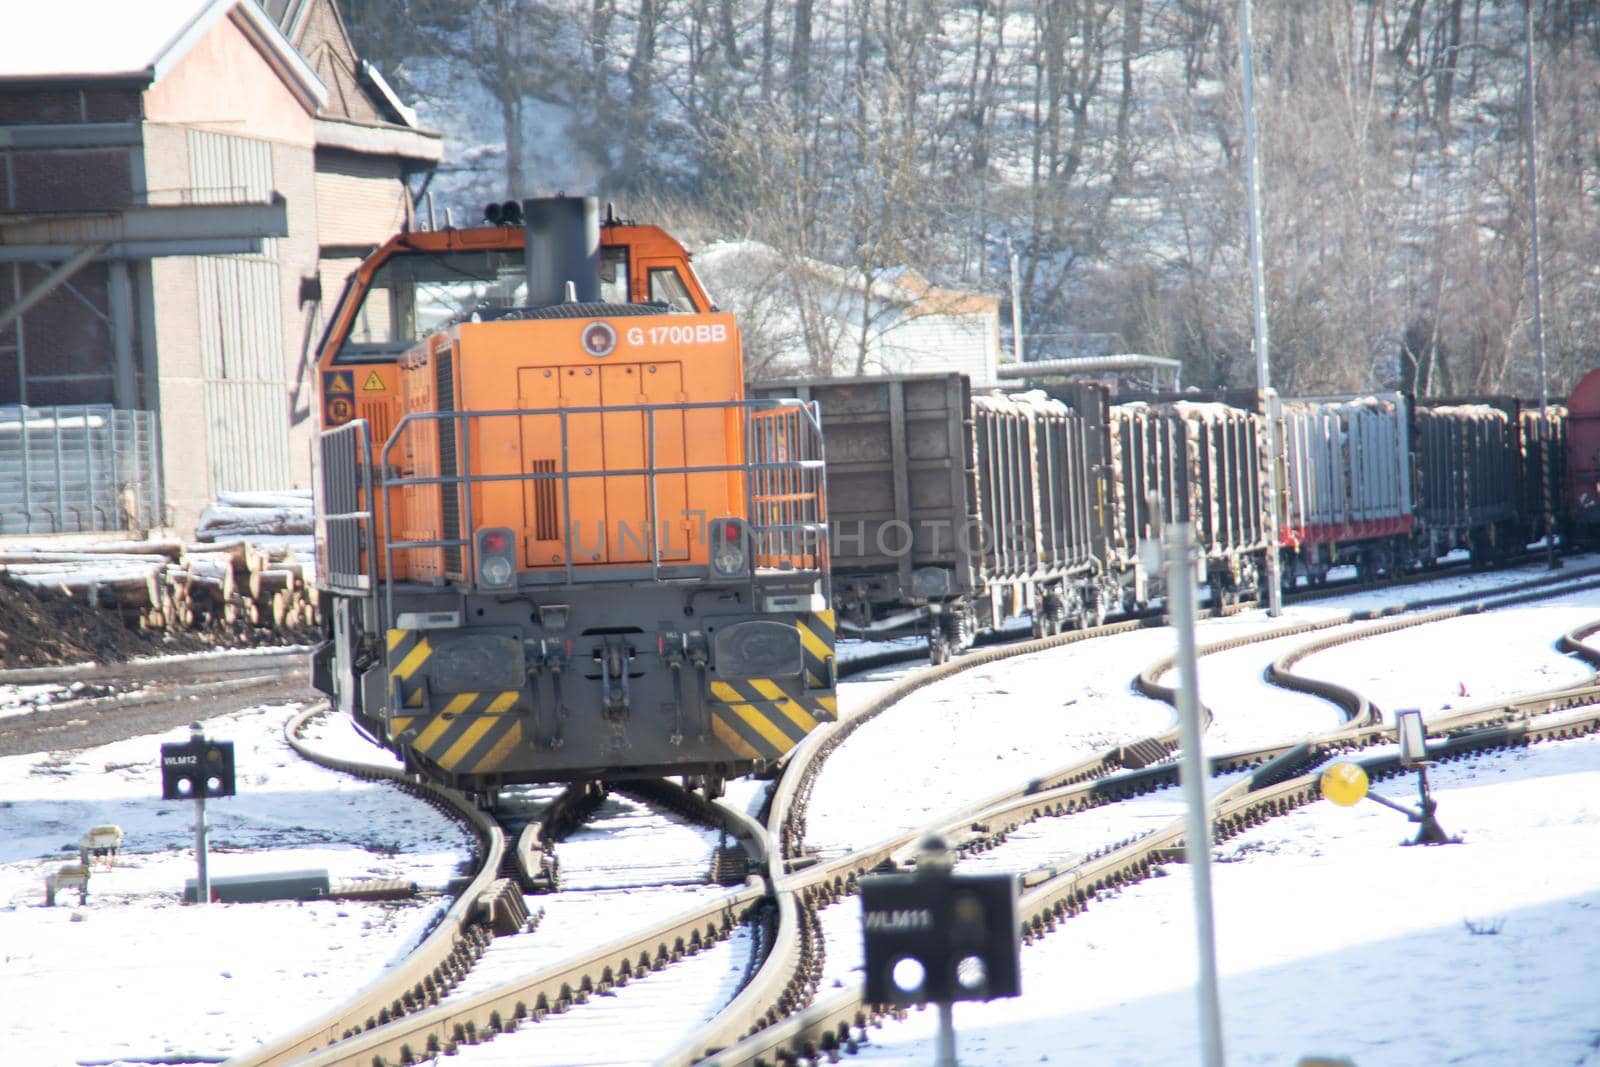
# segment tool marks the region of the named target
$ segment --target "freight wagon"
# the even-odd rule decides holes
[[[1136,402],[1115,405],[1110,411],[1110,468],[1108,482],[1110,559],[1115,572],[1132,580],[1124,583],[1124,608],[1132,609],[1161,594],[1158,576],[1144,573],[1138,558],[1139,542],[1158,536],[1161,523],[1194,522],[1198,578],[1208,586],[1214,606],[1257,597],[1269,547],[1264,476],[1266,449],[1265,421],[1261,415],[1225,404],[1187,401]]]
[[[1574,540],[1590,545],[1600,542],[1600,368],[1589,372],[1571,392],[1567,405],[1566,461],[1564,475],[1564,498]]]
[[[1468,551],[1475,563],[1486,564],[1525,547],[1523,472],[1518,401],[1507,397],[1466,400],[1417,400],[1413,420],[1415,489],[1418,526],[1416,540],[1421,562],[1430,562],[1458,549]]]
[[[1387,393],[1355,398],[1287,399],[1279,402],[1284,461],[1279,533],[1283,580],[1286,588],[1302,578],[1310,584],[1322,584],[1333,565],[1352,565],[1364,579],[1394,572],[1408,563],[1414,520],[1410,463],[1410,406],[1402,393]]]
[[[820,405],[828,477],[834,605],[845,631],[870,638],[928,629],[935,661],[970,645],[978,632],[998,626],[1004,618],[1030,611],[1040,634],[1102,619],[1117,589],[1104,572],[1103,498],[1095,492],[1095,473],[1103,466],[1105,393],[1089,385],[1074,392],[1075,405],[1041,396],[973,395],[968,379],[957,373],[762,383],[749,387],[750,396],[795,398]]]
[[[1157,535],[1160,522],[1194,520],[1201,553],[1196,569],[1218,605],[1257,597],[1268,547],[1264,483],[1265,425],[1262,416],[1223,404],[1174,402],[1110,405],[1106,389],[1086,383],[1042,392],[974,394],[964,376],[945,374],[792,381],[751,387],[752,395],[789,396],[820,403],[828,475],[835,608],[847,633],[872,638],[926,629],[937,662],[1011,616],[1030,613],[1037,636],[1100,623],[1112,611],[1137,609],[1164,594],[1163,577],[1145,573],[1139,562],[1139,543]]]
[[[1572,537],[1569,519],[1569,509],[1564,505],[1567,477],[1569,412],[1564,405],[1547,405],[1543,417],[1536,405],[1524,404],[1520,413],[1521,469],[1522,494],[1519,509],[1523,519],[1522,541],[1529,545],[1542,541],[1551,530],[1560,543],[1568,543]]]
[[[1166,522],[1193,521],[1199,550],[1195,574],[1218,606],[1260,598],[1271,550],[1279,552],[1284,585],[1323,583],[1333,566],[1348,565],[1369,580],[1431,562],[1459,548],[1488,563],[1543,536],[1543,480],[1563,478],[1564,412],[1554,407],[1543,420],[1515,400],[1415,401],[1401,393],[1280,400],[1275,406],[1281,437],[1276,546],[1270,532],[1268,405],[1256,390],[1153,395],[1111,405],[1104,389],[1090,384],[1051,385],[1045,393],[976,394],[959,374],[791,382],[760,386],[762,396],[792,395],[821,401],[834,525],[835,605],[856,636],[887,636],[920,626],[932,630],[933,656],[941,659],[1008,615],[1031,612],[1036,634],[1097,622],[1112,610],[1134,611],[1165,595],[1161,575],[1144,572],[1137,549]],[[1600,503],[1584,513],[1600,521]]]

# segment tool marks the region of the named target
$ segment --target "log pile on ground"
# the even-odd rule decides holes
[[[141,630],[174,633],[205,633],[220,638],[251,638],[250,631],[270,630],[289,636],[302,635],[320,623],[315,596],[311,501],[308,493],[227,493],[203,514],[194,544],[168,540],[112,540],[83,544],[0,548],[0,573],[13,581],[84,604],[118,611],[128,625]]]

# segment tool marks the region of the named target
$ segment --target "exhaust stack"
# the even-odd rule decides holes
[[[598,201],[592,197],[548,197],[524,199],[522,203],[526,267],[528,279],[528,307],[540,307],[558,304],[568,299],[568,282],[578,302],[597,302],[600,298]]]

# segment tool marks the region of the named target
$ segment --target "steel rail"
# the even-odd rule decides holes
[[[1266,677],[1275,685],[1328,699],[1341,706],[1354,725],[1383,727],[1382,710],[1371,704],[1362,694],[1333,682],[1297,674],[1293,669],[1298,662],[1318,653],[1347,644],[1411,628],[1508,607],[1567,592],[1600,587],[1600,569],[1589,569],[1560,576],[1538,579],[1497,590],[1486,596],[1480,591],[1451,598],[1438,598],[1422,603],[1429,605],[1457,601],[1459,605],[1417,615],[1409,614],[1320,639],[1286,653],[1269,666]]]
[[[295,1061],[301,1067],[371,1067],[378,1064],[409,1064],[454,1051],[553,1012],[557,1013],[727,937],[751,909],[768,897],[764,887],[754,885],[727,895],[711,905],[693,909],[641,933],[620,937],[574,960],[551,966],[457,1002],[438,1004],[364,1032]]]
[[[1019,898],[1019,924],[1026,944],[1054,930],[1061,921],[1086,909],[1099,894],[1140,881],[1163,863],[1182,858],[1185,826],[1181,819],[1035,883]],[[768,1067],[809,1058],[813,1063],[865,1040],[865,1029],[889,1012],[864,1002],[860,985],[811,1006],[729,1048],[716,1050],[702,1062],[717,1067]],[[1600,733],[1600,687],[1591,687],[1590,703],[1585,707],[1454,734],[1436,743],[1429,753],[1437,759],[1453,759],[1489,750]],[[1210,804],[1214,839],[1219,842],[1320,798],[1320,775],[1308,774],[1256,787],[1242,781],[1212,799]],[[1359,760],[1371,778],[1376,781],[1400,770],[1398,755],[1388,754]]]
[[[484,913],[507,856],[502,827],[459,792],[415,781],[402,771],[318,753],[298,736],[307,720],[326,709],[320,705],[293,718],[284,730],[298,753],[325,766],[360,776],[393,781],[461,814],[479,829],[483,842],[477,874],[429,937],[409,956],[342,1005],[264,1047],[228,1061],[230,1067],[292,1063],[304,1065],[410,1063],[486,1039],[523,1021],[559,1012],[728,936],[769,894],[759,879],[749,879],[743,888],[573,958],[454,1002],[442,1000],[491,940]],[[663,780],[618,782],[617,789],[723,827],[756,860],[768,852],[763,828],[742,812],[698,797]],[[549,846],[553,831],[530,824],[517,848],[533,857]]]
[[[1177,783],[1176,765],[1140,768],[1107,779],[1122,754],[1115,749],[1028,783],[1029,795],[997,798],[993,808],[969,808],[935,826],[896,837],[787,879],[779,888],[810,905],[854,891],[857,877],[907,854],[929,830],[944,832],[958,847],[1002,837],[1017,825],[1046,814],[1063,814]],[[713,1064],[769,1064],[838,1051],[851,1042],[850,1027],[862,1028],[874,1016],[863,1007],[858,990],[841,993],[770,1025],[766,1016],[736,1044],[728,1039],[741,1025],[726,1012],[657,1062],[665,1064],[693,1063],[700,1052]],[[1288,776],[1337,752],[1388,741],[1387,728],[1359,719],[1328,734],[1324,742],[1304,742],[1231,754],[1212,761],[1217,772],[1257,766],[1261,769],[1213,797],[1212,805],[1247,805],[1252,796],[1306,780]],[[1181,855],[1183,831],[1181,819],[1165,830],[1121,846],[1062,875],[1052,875],[1023,899],[1029,902],[1067,878],[1066,898],[1077,893],[1073,914],[1100,890],[1144,877],[1153,858]],[[1126,623],[1093,631],[1079,631],[969,657],[922,672],[886,691],[838,730],[859,725],[864,715],[878,713],[925,685],[981,663],[1071,642],[1062,639],[1136,628]],[[1547,704],[1543,711],[1522,710],[1522,722],[1489,728],[1540,732],[1531,716],[1600,700],[1600,687],[1591,684],[1522,699]],[[1358,620],[1358,612],[1347,618],[1288,627],[1205,646],[1202,654]],[[1476,724],[1505,720],[1504,704],[1459,715],[1436,727],[1470,731]],[[778,826],[796,804],[801,781],[787,776],[773,802],[771,825]],[[1582,637],[1600,630],[1599,621],[1562,637],[1563,650],[1582,649],[1592,663],[1600,663],[1600,653],[1582,643]],[[1057,897],[1049,909],[1026,912],[1029,938],[1058,921]],[[795,755],[807,766],[830,741],[813,734]],[[1528,588],[1570,584],[1587,573],[1525,583]],[[1451,735],[1447,744],[1462,745],[1493,734],[1474,729],[1470,735]],[[764,969],[757,982],[777,983]],[[1357,696],[1355,707],[1371,707]]]
[[[505,850],[504,836],[498,824],[459,793],[414,780],[400,770],[332,756],[313,749],[299,736],[308,720],[327,709],[320,704],[291,718],[284,728],[286,740],[302,758],[362,778],[388,781],[419,795],[472,826],[478,834],[477,872],[429,935],[404,961],[381,975],[342,1004],[258,1048],[227,1060],[228,1067],[265,1067],[287,1063],[360,1032],[379,1026],[415,1007],[435,1002],[458,980],[490,940],[479,916],[480,899],[498,877]]]
[[[397,1063],[451,1049],[514,1026],[517,1020],[559,1010],[723,936],[764,899],[764,890],[755,885],[631,938],[620,939],[583,959],[505,984],[462,1003],[433,1006],[440,983],[412,982],[395,973],[364,992],[409,991],[375,1014],[346,1010],[342,1022],[361,1016],[355,1026],[330,1027],[320,1019],[318,1045],[342,1037],[342,1044],[310,1054],[305,1063]],[[765,852],[780,917],[778,938],[757,974],[714,1021],[660,1061],[691,1063],[705,1050],[732,1043],[755,1025],[771,1026],[809,997],[805,975],[818,969],[814,954],[799,938],[818,902],[853,890],[857,875],[903,854],[921,834],[903,835],[791,879],[784,849],[766,850],[761,829],[739,813],[746,825],[733,833],[755,857]],[[912,692],[957,673],[1015,655],[1023,655],[1093,637],[1158,625],[1159,619],[1142,619],[986,650],[922,672],[893,686],[826,738],[812,733],[790,765],[812,765],[817,752]],[[1097,782],[1121,768],[1140,766],[1141,742],[1088,759],[1028,785],[1036,792],[1063,778],[1100,804],[1129,791],[1145,791],[1175,779],[1175,768],[1156,767],[1112,783]],[[801,776],[787,776],[774,801],[772,825],[789,828]],[[469,952],[477,955],[486,936],[468,934]],[[453,954],[444,962],[443,975],[464,969]],[[354,998],[346,1008],[375,1002],[370,995]],[[372,774],[374,767],[352,763],[352,773]],[[479,876],[499,872],[499,862],[485,865]],[[1272,758],[1258,751],[1232,759]],[[278,1059],[242,1059],[241,1063],[275,1063]],[[406,781],[399,771],[376,775]],[[441,940],[449,920],[428,941]],[[400,1019],[401,1011],[414,1006],[422,1009]],[[469,892],[462,897],[475,903],[481,893]],[[411,958],[423,966],[423,948]],[[727,816],[732,809],[707,804]],[[1343,624],[1347,619],[1313,626]],[[519,842],[519,852],[533,847]]]

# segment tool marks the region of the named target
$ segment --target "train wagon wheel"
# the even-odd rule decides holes
[[[1106,613],[1106,603],[1098,588],[1090,586],[1083,591],[1082,610],[1077,621],[1079,629],[1091,629],[1103,624]]]
[[[1066,602],[1058,592],[1053,591],[1044,594],[1039,600],[1033,614],[1033,636],[1037,638],[1059,634],[1065,630],[1070,613]]]

